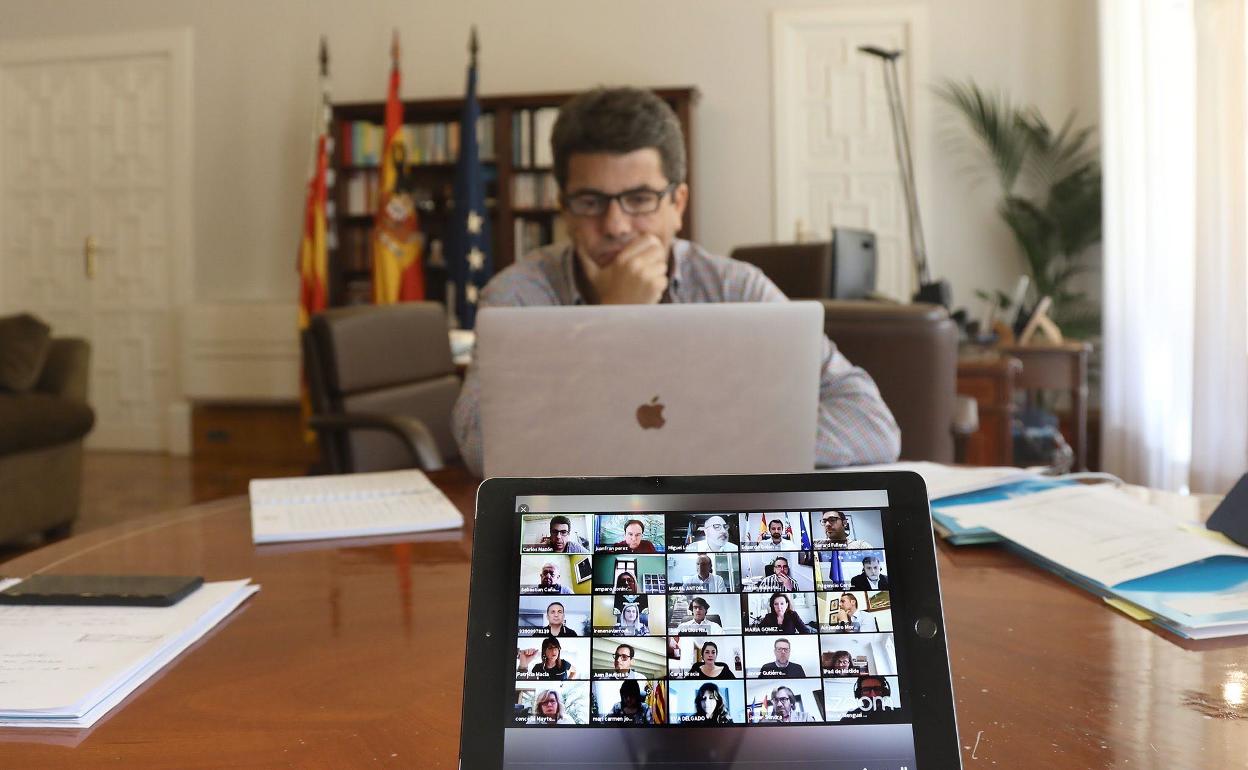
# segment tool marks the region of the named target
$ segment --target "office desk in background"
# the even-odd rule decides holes
[[[454,768],[457,760],[475,480],[454,468],[429,475],[466,514],[466,530],[365,544],[335,543],[252,546],[246,498],[223,500],[77,537],[0,565],[0,574],[21,575],[51,565],[50,572],[197,572],[212,580],[252,576],[261,592],[89,731],[0,731],[0,765],[7,768],[434,767]],[[1244,639],[1180,645],[1104,606],[1101,601],[998,547],[954,550],[941,545],[939,557],[964,766],[1006,768],[1241,768],[1248,753],[1248,650]]]

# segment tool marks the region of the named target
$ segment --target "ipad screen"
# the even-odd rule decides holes
[[[514,700],[506,704],[505,764],[512,767],[551,763],[553,749],[568,763],[620,761],[620,751],[656,764],[705,760],[760,767],[782,762],[789,767],[915,767],[904,671],[895,640],[889,552],[884,521],[890,514],[884,490],[829,492],[549,496],[517,497],[519,570],[516,594]]]

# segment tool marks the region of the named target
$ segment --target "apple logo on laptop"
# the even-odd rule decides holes
[[[662,428],[665,423],[665,419],[662,414],[664,407],[663,403],[659,403],[659,396],[655,395],[650,402],[640,405],[636,411],[636,418],[640,426],[644,429],[648,429],[652,428],[657,429]]]

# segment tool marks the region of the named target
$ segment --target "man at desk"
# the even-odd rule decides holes
[[[689,197],[684,144],[679,121],[667,103],[642,88],[596,89],[579,95],[562,106],[551,137],[555,172],[571,243],[544,246],[496,275],[480,294],[478,307],[757,301],[784,301],[784,294],[754,266],[710,253],[694,243],[676,238]],[[815,460],[820,467],[894,461],[900,452],[900,430],[868,374],[850,363],[824,338]],[[469,368],[453,413],[453,429],[466,465],[479,476],[483,469],[483,453],[479,406],[480,384],[475,362]]]

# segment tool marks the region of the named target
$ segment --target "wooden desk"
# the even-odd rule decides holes
[[[251,576],[262,591],[89,731],[30,732],[0,729],[0,766],[7,768],[247,768],[456,767],[458,747],[471,528],[442,541],[408,537],[405,542],[254,547],[250,540],[246,499],[233,498],[74,538],[0,565],[0,574],[23,574],[49,565],[54,572],[176,570],[201,572],[213,580]],[[964,766],[968,768],[1242,768],[1248,753],[1248,656],[1243,641],[1180,645],[1108,608],[1102,602],[1000,548],[939,549]],[[476,485],[461,470],[430,474],[469,515]]]

